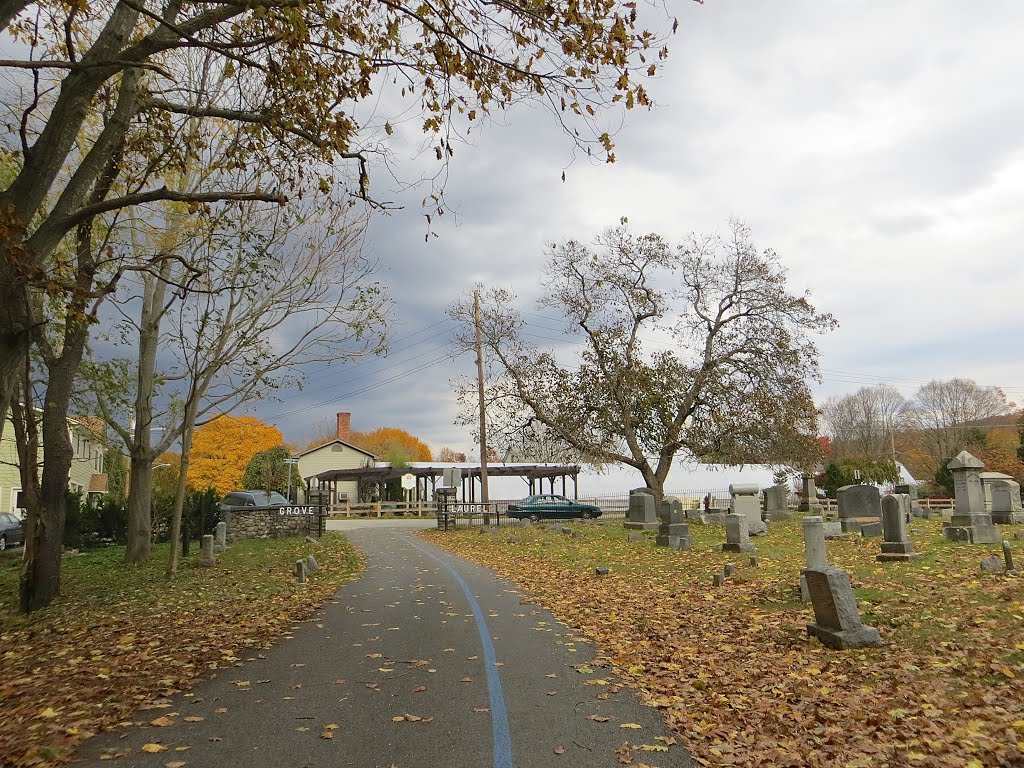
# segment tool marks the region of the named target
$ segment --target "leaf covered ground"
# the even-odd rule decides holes
[[[0,567],[0,766],[44,766],[71,757],[73,746],[99,731],[130,720],[136,710],[191,686],[200,678],[255,656],[354,576],[360,567],[359,557],[342,536],[328,533],[317,545],[294,539],[241,542],[229,548],[210,569],[196,566],[196,553],[184,564],[174,582],[164,579],[167,547],[156,547],[152,560],[138,567],[122,564],[123,548],[117,547],[64,557],[61,595],[52,606],[27,617],[16,613],[20,551],[4,553]],[[312,552],[322,568],[305,586],[296,584],[292,571],[296,560]]]
[[[942,539],[941,522],[914,520],[912,540],[922,557],[910,563],[876,563],[880,539],[828,541],[830,562],[850,572],[864,622],[879,628],[884,648],[834,652],[805,634],[814,612],[799,601],[798,578],[804,559],[800,519],[771,524],[768,537],[755,539],[759,565],[749,565],[748,556],[714,551],[724,539],[723,527],[690,525],[696,544],[691,552],[655,547],[649,534],[643,543],[628,543],[621,522],[572,526],[585,533],[578,539],[541,526],[480,535],[476,529],[422,535],[513,580],[599,648],[595,663],[607,665],[658,708],[701,765],[882,767],[887,766],[1024,766],[1024,577],[979,574],[979,561],[999,547],[955,545]],[[722,588],[712,587],[712,574],[722,572],[725,563],[734,563],[737,569]],[[1024,560],[1024,543],[1013,541],[1018,561]],[[594,575],[599,564],[611,567],[608,576]]]

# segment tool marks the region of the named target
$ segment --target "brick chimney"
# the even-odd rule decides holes
[[[339,412],[337,415],[337,438],[343,441],[348,441],[350,436],[351,428],[351,413],[347,412]]]

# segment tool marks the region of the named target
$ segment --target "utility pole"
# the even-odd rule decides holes
[[[481,501],[486,505],[489,501],[488,483],[487,446],[486,424],[484,390],[484,373],[482,349],[480,302],[479,287],[474,292],[474,316],[478,380],[479,418],[481,484]],[[485,511],[485,524],[490,524],[490,516]]]

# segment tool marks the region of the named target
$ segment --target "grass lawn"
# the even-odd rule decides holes
[[[940,521],[914,520],[911,537],[921,557],[909,563],[876,563],[880,538],[828,541],[829,561],[850,573],[864,622],[878,628],[885,644],[882,648],[833,652],[805,634],[814,612],[799,601],[798,574],[804,563],[801,520],[770,523],[769,536],[754,539],[760,566],[748,565],[748,556],[714,551],[724,539],[724,527],[692,525],[693,551],[674,551],[654,546],[652,534],[643,543],[628,543],[620,521],[574,526],[586,534],[578,539],[537,526],[482,535],[476,530],[421,533],[426,539],[510,577],[598,648],[596,663],[610,667],[658,709],[702,765],[787,766],[1024,766],[1024,577],[979,574],[979,560],[1001,548],[952,544],[943,540]],[[729,561],[737,570],[722,588],[712,588],[712,577]],[[1024,564],[1024,542],[1013,541],[1017,561]],[[610,566],[609,576],[595,576],[597,565]],[[1012,538],[1013,527],[1003,526],[1004,537]],[[651,762],[637,752],[635,762]]]
[[[199,567],[197,548],[172,582],[163,577],[169,548],[157,545],[150,561],[137,567],[122,564],[123,546],[66,556],[63,561],[61,595],[50,607],[27,616],[17,614],[17,588],[21,559],[20,548],[0,558],[0,766],[44,766],[70,757],[74,745],[98,731],[129,719],[139,707],[187,688],[212,670],[237,665],[256,655],[358,573],[360,561],[354,550],[340,534],[328,534],[316,545],[299,538],[243,541],[229,548],[212,568]],[[296,584],[292,571],[296,560],[312,552],[322,568],[305,586]]]

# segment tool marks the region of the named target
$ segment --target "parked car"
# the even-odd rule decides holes
[[[248,490],[229,493],[218,505],[221,510],[228,510],[247,507],[278,507],[289,506],[290,502],[281,494],[273,491],[269,492],[260,490]]]
[[[602,513],[599,507],[591,504],[581,503],[559,495],[533,495],[525,498],[519,502],[508,506],[508,517],[527,518],[534,522],[544,519],[580,518],[587,519],[598,517]]]
[[[0,550],[4,550],[9,546],[24,543],[24,531],[21,520],[12,514],[8,513],[0,512]]]

